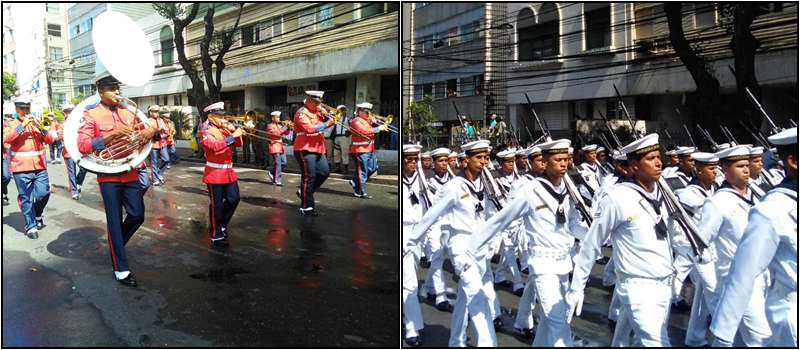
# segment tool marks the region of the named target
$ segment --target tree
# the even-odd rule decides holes
[[[71,99],[69,100],[70,104],[75,105],[79,104],[81,102],[85,99],[85,97],[83,93],[79,93],[79,94]]]
[[[170,110],[170,118],[174,125],[176,130],[176,135],[175,133],[177,139],[186,139],[186,137],[191,131],[192,125],[191,126],[192,118],[189,114],[185,113],[181,110]],[[186,133],[187,135],[183,135]]]
[[[16,75],[9,72],[3,71],[3,81],[2,100],[9,100],[15,93],[18,89],[17,79]]]
[[[434,98],[430,95],[424,95],[422,101],[418,102],[412,102],[408,108],[408,115],[404,115],[402,119],[403,133],[408,139],[412,139],[414,134],[427,134],[438,135],[439,131],[430,124],[437,121],[437,117],[433,114],[431,106]],[[413,129],[411,126],[413,123]]]
[[[177,3],[154,3],[153,8],[163,17],[172,21],[174,25],[174,42],[180,64],[193,86],[186,91],[200,112],[201,119],[206,120],[202,112],[204,108],[213,102],[219,101],[222,87],[221,75],[225,65],[223,58],[234,42],[233,38],[238,28],[244,3],[235,4],[239,9],[235,24],[229,30],[219,31],[215,33],[213,20],[216,6],[222,5],[215,3],[207,3],[207,11],[204,17],[205,31],[200,46],[199,58],[190,59],[186,56],[184,32],[185,28],[193,22],[199,13],[200,3],[192,3],[188,15],[184,6]],[[205,90],[206,85],[208,89],[208,95]]]

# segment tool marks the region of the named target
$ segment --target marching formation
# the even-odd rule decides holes
[[[662,142],[658,134],[636,135],[629,142],[606,146],[588,145],[581,148],[586,161],[574,166],[572,142],[568,139],[552,140],[545,128],[543,140],[526,148],[493,152],[488,139],[462,144],[460,156],[445,147],[423,154],[421,145],[402,145],[402,286],[404,342],[409,346],[421,346],[426,337],[419,297],[427,297],[440,312],[452,312],[448,347],[467,347],[467,329],[472,328],[476,347],[497,347],[496,328],[504,326],[495,287],[509,287],[520,297],[513,326],[536,347],[574,346],[570,321],[581,314],[588,277],[595,263],[605,264],[603,284],[614,289],[607,317],[615,327],[611,346],[671,347],[667,329],[671,308],[691,309],[684,345],[691,347],[709,346],[706,331],[713,333],[715,346],[797,347],[797,227],[798,137],[797,128],[775,129],[760,147],[736,144],[716,145],[702,153],[696,147],[678,147],[666,152],[670,165],[662,166]],[[442,268],[448,256],[458,281],[455,302],[448,297]],[[696,288],[691,307],[681,296],[687,277]],[[600,247],[611,247],[611,259],[604,258]],[[416,276],[421,260],[428,275]],[[540,307],[536,323],[531,310]],[[763,166],[765,156],[771,160],[768,170]],[[498,255],[496,271],[490,265]]]

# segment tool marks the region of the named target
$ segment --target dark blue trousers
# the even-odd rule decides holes
[[[140,167],[142,168],[137,168],[138,175],[140,184],[141,184],[142,190],[142,196],[144,196],[151,185],[151,184],[147,168],[145,167]]]
[[[301,209],[313,209],[314,205],[314,199],[313,195],[321,186],[330,175],[330,170],[325,153],[314,153],[306,151],[295,151],[294,155],[300,165],[301,171],[301,182],[300,186],[301,202]]]
[[[222,229],[226,227],[230,221],[237,207],[240,200],[238,181],[227,184],[207,184],[210,198],[209,213],[211,226],[209,232],[210,238],[213,240],[223,239],[224,235]]]
[[[5,196],[9,193],[7,187],[11,179],[11,174],[9,170],[10,158],[8,151],[8,149],[4,149],[7,158],[4,159],[2,163],[2,195]]]
[[[14,179],[18,190],[18,200],[21,211],[25,218],[26,224],[25,231],[36,228],[36,219],[40,219],[50,196],[49,176],[46,170],[40,170],[38,171],[33,171],[17,173],[13,174]]]
[[[78,195],[79,192],[77,186],[83,184],[87,172],[84,168],[80,167],[77,170],[77,175],[76,172],[76,164],[71,157],[64,160],[66,160],[65,164],[68,172],[69,181],[69,185],[72,196]]]
[[[153,182],[163,179],[164,172],[169,164],[170,160],[167,147],[159,149],[152,148],[150,158],[151,162],[151,166],[153,178]],[[160,166],[158,166],[159,162],[158,161],[159,157],[162,161]]]
[[[282,183],[281,179],[282,169],[287,165],[287,159],[285,153],[276,153],[272,155],[275,162],[274,168],[272,172],[274,182],[279,184]]]
[[[128,182],[101,182],[99,185],[104,204],[107,221],[107,232],[113,267],[116,272],[129,271],[129,266],[125,246],[144,221],[144,215],[145,209],[140,181],[130,181]],[[123,206],[127,214],[123,222],[122,213]]]
[[[352,180],[355,184],[355,194],[360,196],[366,194],[366,184],[369,177],[377,171],[378,165],[374,153],[351,153],[350,156],[356,166],[356,171]]]

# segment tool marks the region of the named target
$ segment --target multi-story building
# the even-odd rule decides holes
[[[599,118],[598,110],[613,119],[621,117],[614,88],[617,87],[630,114],[653,129],[681,131],[688,118],[677,114],[696,89],[693,79],[670,45],[668,24],[662,3],[507,3],[506,21],[514,28],[508,33],[508,43],[482,44],[471,36],[464,37],[483,30],[488,38],[491,32],[486,24],[464,27],[471,20],[481,20],[481,12],[495,4],[415,3],[412,38],[420,45],[414,52],[411,73],[415,101],[428,92],[437,98],[433,108],[439,120],[453,120],[455,116],[449,100],[455,98],[460,108],[476,113],[460,104],[481,105],[479,100],[467,102],[463,81],[473,85],[482,78],[486,94],[492,63],[508,62],[499,73],[505,77],[493,81],[504,83],[507,93],[506,113],[512,128],[519,130],[528,125],[534,137],[538,136],[528,99],[556,136],[572,137],[577,121]],[[766,13],[757,17],[751,28],[761,45],[755,59],[756,76],[762,88],[764,109],[780,124],[788,126],[787,118],[796,116],[797,77],[797,3],[764,3]],[[735,98],[736,83],[727,66],[733,65],[733,55],[728,45],[732,37],[723,8],[725,4],[703,3],[686,3],[682,10],[682,23],[686,37],[708,62],[720,83],[723,98]],[[447,98],[447,91],[456,89],[456,97]]]

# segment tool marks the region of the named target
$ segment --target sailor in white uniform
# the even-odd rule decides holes
[[[403,246],[403,280],[402,284],[403,310],[403,323],[405,330],[404,338],[407,344],[414,347],[420,346],[419,332],[424,326],[417,293],[418,284],[416,269],[419,258],[420,252],[416,244],[409,245],[408,241],[413,232],[414,226],[418,224],[423,215],[424,205],[421,180],[417,173],[417,164],[419,160],[419,154],[422,147],[418,145],[407,144],[403,146],[402,170],[402,184],[401,189],[403,204],[402,228]]]
[[[704,201],[699,229],[707,242],[713,242],[717,252],[716,271],[717,285],[715,291],[719,296],[726,281],[733,258],[737,250],[741,237],[748,222],[748,213],[752,207],[760,201],[748,187],[750,150],[748,145],[739,145],[727,149],[716,154],[720,161],[726,179],[714,195]],[[761,347],[769,345],[771,334],[764,310],[765,300],[769,278],[769,274],[765,272],[748,282],[754,286],[754,290],[746,304],[746,309],[738,327],[744,345],[751,347]],[[722,310],[718,307],[711,307],[715,309],[715,314]],[[732,337],[725,340],[733,340]]]
[[[716,283],[716,273],[714,261],[716,257],[715,249],[713,243],[707,248],[713,260],[702,263],[693,263],[693,268],[689,275],[695,287],[695,291],[686,335],[684,343],[690,347],[701,347],[709,345],[706,340],[707,324],[707,318],[716,306],[717,298],[715,291]],[[715,182],[716,170],[719,160],[713,153],[696,152],[691,156],[695,160],[696,176],[685,188],[676,190],[675,194],[695,223],[699,227],[703,205],[706,199],[712,196],[718,187]]]
[[[658,134],[650,134],[623,147],[620,151],[626,154],[634,174],[633,180],[610,188],[598,203],[599,209],[576,258],[572,282],[567,297],[571,315],[573,310],[578,317],[581,311],[585,286],[595,258],[607,236],[611,236],[617,281],[615,287],[622,305],[619,322],[629,322],[635,333],[635,346],[658,347],[670,347],[667,331],[668,312],[671,298],[671,284],[674,278],[673,259],[673,249],[679,254],[693,256],[693,251],[684,234],[671,217],[657,187],[662,165],[659,154]],[[618,346],[626,342],[631,328],[619,327],[618,323],[611,346]],[[693,259],[706,259],[704,255]]]
[[[490,217],[497,209],[488,196],[481,173],[484,166],[488,163],[490,147],[488,140],[479,140],[462,145],[465,156],[462,173],[452,180],[446,183],[439,194],[436,203],[428,210],[414,229],[405,250],[410,250],[441,217],[445,217],[450,224],[450,234],[447,247],[455,273],[459,278],[459,285],[456,303],[453,310],[449,347],[466,347],[467,314],[473,322],[473,328],[477,335],[477,347],[497,347],[496,335],[492,323],[493,313],[491,304],[483,277],[487,268],[485,256],[488,252],[469,252],[469,239],[474,229],[484,222],[486,217]],[[494,289],[490,280],[487,288]],[[480,258],[476,258],[475,254],[481,254]]]
[[[445,311],[449,310],[451,306],[446,295],[446,286],[442,269],[444,260],[444,251],[443,242],[447,242],[447,236],[450,232],[445,228],[449,227],[444,219],[438,222],[431,228],[426,236],[426,245],[429,249],[430,253],[429,258],[430,264],[427,277],[424,286],[428,299],[435,300],[436,308],[441,311]],[[440,148],[429,152],[433,161],[433,175],[428,180],[428,187],[432,195],[431,202],[435,203],[439,193],[445,184],[452,179],[451,173],[448,169],[448,157],[451,151],[447,148]],[[444,231],[441,227],[445,227]]]
[[[791,128],[769,137],[769,141],[777,146],[777,153],[786,166],[787,178],[770,191],[762,201],[750,210],[748,223],[732,261],[728,277],[722,289],[718,306],[711,325],[711,330],[716,335],[715,346],[730,346],[740,321],[747,312],[743,306],[748,305],[752,299],[751,295],[761,293],[752,281],[762,275],[763,271],[769,270],[774,281],[766,300],[765,311],[774,340],[769,346],[798,348],[797,332],[798,328],[797,292],[798,224],[797,218],[798,204],[797,200],[798,188],[798,128]]]
[[[522,216],[526,230],[530,237],[531,260],[529,282],[526,288],[535,288],[542,314],[532,347],[573,346],[571,332],[567,319],[567,306],[564,298],[572,265],[569,253],[576,236],[582,238],[587,229],[580,216],[571,197],[567,193],[563,178],[567,170],[567,150],[571,141],[565,139],[542,143],[539,147],[542,151],[547,165],[545,173],[520,187],[509,200],[504,209],[476,229],[470,242],[470,251],[482,251],[494,235]]]
[[[680,163],[679,158],[677,154],[677,149],[678,148],[666,151],[665,154],[668,160],[666,165],[665,165],[661,176],[666,178],[668,177],[672,177],[677,169]]]
[[[518,241],[517,235],[522,224],[522,220],[518,220],[513,223],[500,234],[501,238],[500,258],[494,276],[494,283],[497,285],[508,285],[512,284],[506,278],[506,270],[510,273],[512,278],[514,293],[521,297],[525,285],[522,280],[521,272],[517,264],[516,247],[515,242]],[[497,153],[497,161],[500,162],[499,177],[495,179],[498,183],[498,185],[503,187],[506,193],[510,192],[512,186],[515,182],[519,181],[520,177],[515,170],[515,164],[516,158],[514,150],[508,150]]]
[[[586,161],[579,165],[579,171],[585,181],[585,185],[591,188],[589,192],[593,193],[587,198],[592,198],[593,194],[597,192],[602,184],[601,180],[604,174],[596,160],[596,156],[597,144],[591,144],[582,148]]]

